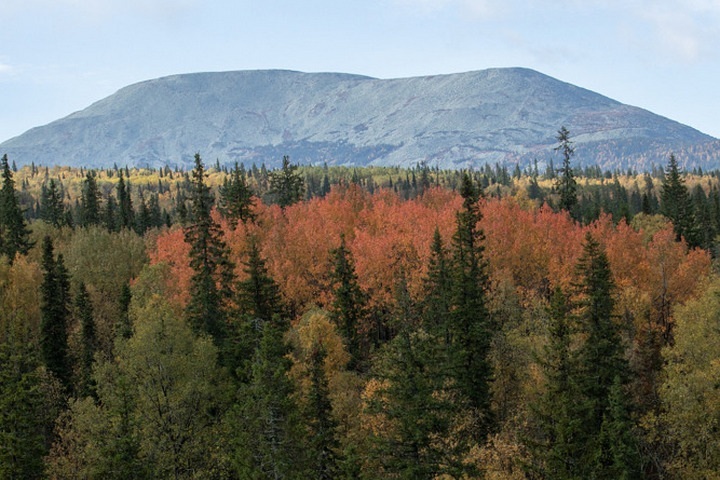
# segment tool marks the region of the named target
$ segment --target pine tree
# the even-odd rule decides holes
[[[563,163],[560,172],[560,176],[557,178],[556,185],[560,195],[559,208],[568,211],[572,217],[577,201],[577,185],[572,168],[570,164],[570,160],[574,154],[574,149],[570,140],[570,135],[568,130],[563,126],[558,132],[557,140],[559,144],[554,151],[561,151],[563,158]]]
[[[115,232],[119,231],[118,221],[117,217],[118,213],[117,211],[118,209],[116,201],[114,196],[109,192],[106,198],[105,207],[103,211],[103,224],[109,232]]]
[[[347,367],[352,370],[363,370],[362,340],[358,330],[366,316],[366,295],[360,288],[355,270],[352,254],[346,246],[345,237],[341,236],[340,244],[338,248],[331,251],[334,268],[332,274],[334,299],[330,311],[331,315],[346,343],[347,349],[351,357]]]
[[[245,175],[236,162],[234,168],[230,174],[229,180],[227,176],[224,183],[220,190],[220,194],[219,211],[229,220],[234,229],[238,220],[244,223],[255,220],[256,216],[253,210],[254,205],[253,194],[247,183]]]
[[[282,166],[280,170],[273,171],[270,175],[270,186],[269,193],[274,196],[276,203],[283,209],[302,200],[304,189],[304,182],[301,176],[297,172],[297,165],[290,164],[289,156],[284,156],[282,162]]]
[[[6,255],[10,263],[14,262],[16,254],[26,255],[33,244],[29,238],[30,233],[18,201],[13,174],[8,164],[8,160],[7,155],[3,155],[0,165],[2,172],[2,186],[0,189],[0,254]]]
[[[200,155],[195,154],[195,167],[192,173],[192,194],[191,198],[192,208],[192,222],[184,229],[185,241],[191,245],[190,264],[194,272],[191,279],[190,298],[187,308],[188,321],[196,331],[209,333],[220,346],[226,333],[227,303],[232,295],[232,284],[234,280],[234,267],[228,256],[228,249],[223,239],[220,227],[213,219],[211,213],[213,198],[209,188],[205,183],[205,171]]]
[[[42,356],[46,366],[58,379],[65,388],[69,390],[72,371],[68,356],[67,332],[69,313],[69,282],[66,269],[60,255],[56,261],[54,257],[52,240],[47,235],[43,242],[42,260],[43,280],[41,287],[42,304],[41,309],[41,336],[40,340]]]

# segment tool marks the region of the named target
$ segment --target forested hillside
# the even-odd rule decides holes
[[[29,165],[18,170],[6,156],[1,164],[0,221],[0,478],[487,478],[491,479],[652,478],[712,478],[720,469],[718,393],[720,284],[714,268],[720,222],[720,184],[716,173],[680,172],[673,156],[664,170],[646,173],[572,170],[568,143],[559,168],[515,170],[500,165],[477,171],[441,171],[420,165],[413,169],[296,167],[285,157],[282,168],[206,166],[197,154],[193,171],[125,169],[89,170]]]

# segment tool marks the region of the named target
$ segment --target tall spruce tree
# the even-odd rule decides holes
[[[118,225],[119,229],[128,229],[133,230],[135,227],[135,216],[130,192],[131,190],[129,180],[126,182],[121,169],[117,186],[118,219]]]
[[[101,220],[100,213],[101,212],[100,205],[101,194],[98,188],[95,171],[88,171],[82,185],[80,205],[80,225],[84,227],[99,225]]]
[[[234,266],[228,257],[228,249],[222,237],[222,230],[212,217],[213,196],[205,182],[205,171],[200,155],[195,154],[195,167],[192,172],[191,221],[184,229],[185,241],[190,244],[190,265],[194,272],[191,278],[190,299],[187,308],[188,321],[196,331],[210,334],[219,346],[226,334],[227,304],[232,295],[232,284],[234,280]]]
[[[371,453],[382,468],[375,475],[390,478],[433,478],[446,475],[450,478],[460,478],[463,474],[472,475],[477,473],[471,465],[463,464],[462,459],[470,442],[454,431],[457,414],[461,411],[464,402],[449,392],[446,368],[448,363],[447,350],[442,339],[420,328],[419,307],[410,297],[405,279],[401,277],[397,283],[394,319],[399,329],[398,334],[383,347],[375,357],[372,372],[379,381],[380,389],[370,401],[369,411],[380,416],[388,424],[385,430],[374,435]]]
[[[450,260],[438,228],[436,226],[431,247],[431,254],[428,267],[428,272],[423,282],[423,327],[429,332],[436,332],[448,341],[449,330],[450,326],[449,320],[452,298],[452,280]]]
[[[43,239],[42,252],[42,260],[43,280],[41,286],[41,336],[40,340],[42,356],[46,366],[69,392],[72,372],[68,354],[68,340],[67,336],[70,300],[68,275],[60,255],[56,261],[52,241],[48,235]]]
[[[533,420],[533,434],[525,440],[535,461],[530,467],[530,471],[544,479],[567,480],[582,478],[585,468],[582,459],[586,445],[586,434],[583,423],[585,416],[585,403],[579,395],[577,372],[578,368],[575,352],[571,350],[572,337],[569,300],[559,288],[554,292],[551,303],[548,330],[548,342],[543,350],[539,360],[546,382],[544,391],[530,407]]]
[[[678,241],[683,238],[687,241],[690,246],[698,246],[698,238],[695,217],[692,200],[675,157],[672,153],[664,173],[661,190],[660,201],[660,213],[668,218],[672,222]]]
[[[579,281],[577,288],[581,299],[579,314],[580,329],[585,333],[585,340],[577,352],[578,366],[577,382],[579,390],[579,397],[586,405],[583,423],[586,441],[584,463],[590,470],[586,472],[587,478],[613,478],[611,473],[619,468],[612,449],[633,450],[632,437],[621,434],[617,428],[617,422],[628,423],[623,413],[629,410],[628,406],[619,403],[626,400],[621,391],[627,385],[629,378],[629,367],[624,351],[618,326],[613,319],[614,299],[614,284],[607,256],[597,241],[588,232],[583,248],[583,253],[576,268]],[[637,470],[637,466],[625,465],[629,470],[619,478],[637,478],[631,473]]]
[[[33,244],[29,237],[30,233],[28,227],[18,200],[12,171],[8,163],[8,159],[7,155],[3,155],[0,165],[2,180],[2,186],[0,189],[0,254],[6,255],[10,263],[14,262],[16,254],[26,255]]]
[[[556,138],[559,144],[554,150],[562,152],[563,161],[559,176],[556,181],[556,186],[560,195],[559,208],[568,211],[573,217],[575,207],[578,201],[577,196],[577,184],[570,161],[574,153],[574,149],[570,140],[570,132],[562,125]]]
[[[454,380],[460,392],[467,400],[473,412],[474,422],[473,436],[478,440],[482,439],[489,431],[491,425],[490,398],[490,382],[492,375],[492,368],[488,358],[492,333],[490,316],[486,307],[486,293],[488,281],[483,243],[484,234],[477,225],[481,217],[478,204],[479,193],[467,172],[463,176],[460,192],[463,199],[463,207],[456,215],[456,231],[452,239],[452,303],[450,317],[451,327],[450,331],[454,375]]]
[[[354,370],[363,370],[362,340],[358,330],[366,316],[366,295],[360,288],[355,270],[353,257],[346,245],[345,237],[341,236],[339,247],[331,251],[334,268],[332,274],[334,299],[330,311],[331,317],[337,326],[346,343],[350,358],[348,368]]]
[[[246,280],[238,283],[238,306],[242,314],[253,320],[258,320],[262,322],[272,322],[285,313],[278,286],[269,274],[264,260],[261,256],[257,237],[251,236],[248,247],[244,271],[247,276]]]

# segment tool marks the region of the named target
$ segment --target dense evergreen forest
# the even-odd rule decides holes
[[[420,164],[415,169],[295,166],[285,157],[282,168],[206,165],[198,154],[192,171],[114,168],[103,171],[29,165],[18,170],[5,155],[0,166],[0,479],[272,478],[277,479],[475,478],[498,479],[715,479],[720,473],[720,283],[715,262],[720,231],[720,177],[717,172],[682,172],[674,158],[651,172],[602,172],[593,167],[574,168],[568,131],[559,131],[559,168],[491,166],[475,171],[442,171]]]

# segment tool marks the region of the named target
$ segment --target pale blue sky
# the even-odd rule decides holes
[[[460,72],[496,67],[523,66],[682,122],[716,137],[720,137],[720,0],[534,0],[302,0],[0,0],[0,141],[77,111],[129,84],[161,76],[193,72],[276,68],[314,72],[325,71],[355,73],[384,78]]]

